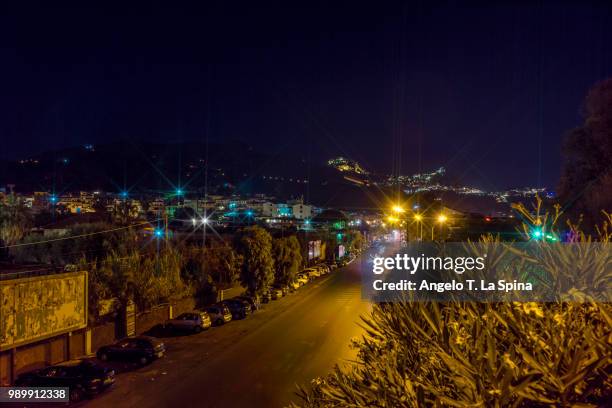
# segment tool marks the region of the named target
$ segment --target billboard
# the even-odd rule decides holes
[[[338,258],[341,258],[345,256],[345,249],[344,245],[339,245],[338,248]]]
[[[87,271],[73,272],[0,281],[0,350],[4,350],[27,344],[86,327],[87,323]]]

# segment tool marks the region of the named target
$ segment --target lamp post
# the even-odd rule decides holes
[[[422,224],[423,217],[421,214],[417,213],[414,215],[414,219],[417,223],[419,230],[419,238],[421,242],[423,238],[423,222]]]
[[[447,221],[447,217],[443,214],[440,214],[436,219],[436,220],[440,225],[442,229],[443,224]],[[432,223],[432,231],[431,229],[432,235],[432,242],[434,239],[434,230],[435,224]]]

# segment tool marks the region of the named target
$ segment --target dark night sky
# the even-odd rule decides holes
[[[198,3],[198,7],[161,8],[149,5],[130,8],[103,6],[58,7],[29,5],[27,9],[0,9],[0,135],[2,142],[0,156],[13,159],[50,149],[129,138],[157,141],[203,139],[210,119],[210,139],[242,139],[265,150],[307,152],[317,160],[341,154],[361,161],[373,171],[396,172],[400,161],[403,174],[444,165],[464,183],[488,189],[527,185],[555,185],[560,168],[560,141],[565,131],[581,123],[580,107],[587,89],[597,81],[612,75],[612,8],[603,2],[533,2],[488,4],[423,1],[419,3],[338,1],[269,3],[226,1]]]

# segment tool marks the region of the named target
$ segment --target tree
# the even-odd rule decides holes
[[[6,245],[11,245],[22,239],[31,224],[32,218],[28,208],[11,193],[5,203],[0,203],[0,241]]]
[[[143,310],[157,304],[181,298],[189,293],[189,286],[184,283],[181,277],[182,257],[180,253],[173,248],[169,247],[155,254],[143,254],[133,250],[123,257],[114,251],[110,251],[106,257],[97,265],[94,263],[91,269],[95,271],[94,275],[97,289],[119,300],[120,304],[125,306],[129,300],[134,300],[139,309]]]
[[[336,235],[331,236],[329,235],[322,239],[323,243],[321,244],[325,246],[324,253],[324,258],[327,260],[332,261],[336,259],[337,250],[338,242]]]
[[[244,228],[237,237],[235,245],[236,250],[243,258],[243,263],[241,268],[240,277],[241,283],[247,290],[250,294],[259,294],[268,289],[274,278],[272,251],[272,239],[269,233],[264,229],[258,226]]]
[[[138,207],[135,201],[131,200],[122,200],[121,202],[115,203],[112,209],[111,215],[114,222],[120,225],[129,225],[138,218],[139,214]]]
[[[275,281],[278,284],[285,285],[291,283],[294,279],[302,263],[301,246],[296,236],[292,235],[293,236],[274,239],[272,243],[272,250],[274,259]]]
[[[559,197],[565,208],[567,213],[576,217],[583,216],[584,227],[590,229],[602,219],[602,210],[612,211],[612,78],[596,84],[589,92],[585,101],[585,123],[580,127],[572,130],[566,135],[563,145],[564,160],[561,178],[558,187]]]
[[[83,258],[90,262],[105,259],[108,253],[115,252],[118,257],[125,256],[138,249],[137,236],[135,230],[129,229],[116,230],[112,225],[105,223],[86,223],[73,226],[66,236],[60,235],[32,235],[25,237],[22,242],[27,245],[13,248],[11,252],[19,262],[32,262],[45,263],[53,265],[64,265],[70,263],[76,263]],[[55,238],[67,238],[60,240],[52,241]]]
[[[364,248],[365,242],[363,235],[359,231],[355,231],[355,232],[351,234],[350,248],[350,252],[358,251]]]

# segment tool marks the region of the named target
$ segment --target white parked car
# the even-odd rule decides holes
[[[321,276],[321,272],[318,269],[314,268],[309,268],[303,271],[306,273],[310,279],[312,279]]]
[[[297,282],[300,282],[301,285],[304,285],[309,282],[309,278],[307,274],[303,273],[299,273],[296,279]]]
[[[228,322],[232,320],[232,315],[229,309],[226,305],[220,304],[215,304],[206,308],[206,311],[209,315],[212,321],[216,325],[221,325]]]
[[[316,269],[317,267],[321,273],[324,274],[330,273],[330,270],[328,266],[324,264],[318,264],[320,265],[316,265]]]

